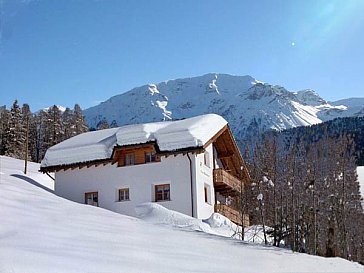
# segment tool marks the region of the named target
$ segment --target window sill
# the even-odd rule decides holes
[[[157,200],[159,201],[155,201],[153,202],[158,203],[169,202],[173,200]]]
[[[130,199],[128,200],[122,200],[114,201],[117,203],[121,203],[131,201]]]

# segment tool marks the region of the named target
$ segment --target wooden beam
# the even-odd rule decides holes
[[[205,150],[201,147],[192,148],[194,147],[190,148],[182,149],[174,151],[162,152],[157,153],[157,155],[162,156],[168,157],[168,156],[181,154],[183,155],[188,153],[197,154],[203,153]]]
[[[220,159],[233,157],[235,154],[234,153],[224,152],[226,153],[222,153],[218,154],[218,158]]]

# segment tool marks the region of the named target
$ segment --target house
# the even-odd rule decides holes
[[[244,187],[249,181],[249,175],[242,157],[228,125],[226,120],[214,113],[181,120],[131,125],[103,130],[84,133],[64,141],[48,149],[41,165],[40,171],[44,173],[55,172],[55,191],[57,195],[77,202],[97,206],[128,215],[135,216],[135,206],[147,202],[157,202],[167,208],[201,219],[208,218],[214,212],[219,212],[229,218],[234,222],[248,224],[248,216],[241,217],[237,209],[240,194],[244,191]]]

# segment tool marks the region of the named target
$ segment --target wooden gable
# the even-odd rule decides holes
[[[160,162],[160,157],[156,152],[155,146],[153,143],[147,144],[146,144],[138,145],[115,147],[114,149],[112,158],[113,162],[117,162],[118,166],[118,167],[125,166],[126,164],[125,160],[127,155],[131,155],[132,154],[134,158],[134,164],[131,165],[146,164],[146,154],[149,153],[155,153],[155,161],[153,162]]]
[[[238,178],[243,179],[244,182],[248,182],[250,178],[248,172],[245,162],[242,157],[239,149],[236,143],[229,127],[227,125],[216,137],[213,143],[216,150],[218,159],[223,163],[224,169],[234,176]]]

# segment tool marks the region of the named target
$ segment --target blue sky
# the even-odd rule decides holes
[[[86,108],[135,87],[148,83],[155,83],[165,80],[200,75],[212,72],[228,73],[238,75],[250,75],[262,81],[282,85],[292,92],[307,88],[314,89],[328,101],[349,97],[364,97],[364,5],[364,0],[322,1],[318,0],[204,1],[175,0],[157,1],[93,1],[69,0],[65,1],[49,0],[0,0],[0,105],[10,105],[14,99],[29,103],[33,111],[54,104],[73,107],[76,102]]]

